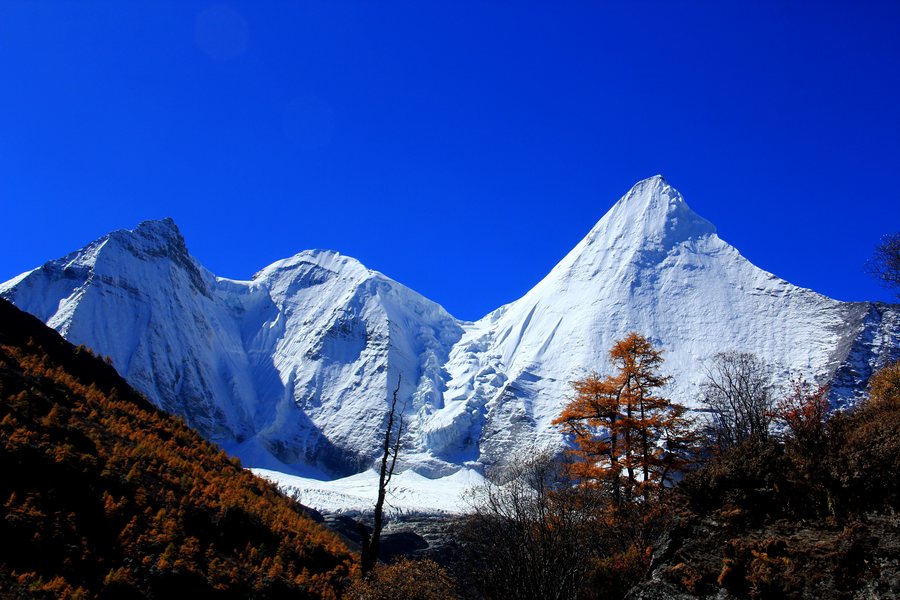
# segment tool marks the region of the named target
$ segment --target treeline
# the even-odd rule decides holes
[[[774,388],[769,367],[754,354],[736,351],[714,354],[707,366],[707,381],[702,387],[701,418],[690,418],[685,408],[661,395],[668,380],[659,373],[663,356],[645,337],[633,332],[615,343],[609,355],[616,372],[604,377],[594,373],[573,383],[574,396],[554,423],[569,436],[572,450],[562,455],[538,449],[488,473],[488,483],[472,495],[472,511],[451,525],[450,575],[433,564],[410,562],[381,569],[356,585],[356,597],[383,598],[625,598],[632,600],[665,600],[695,598],[809,598],[820,599],[900,598],[900,437],[900,362],[885,366],[870,379],[868,398],[850,410],[830,411],[827,388],[799,379]],[[866,268],[889,288],[900,289],[900,233],[885,235]],[[409,578],[430,583],[417,588]]]
[[[900,519],[895,512],[900,508],[900,388],[900,363],[893,363],[875,374],[870,382],[868,399],[854,409],[829,413],[821,389],[795,382],[779,409],[785,426],[780,435],[754,437],[717,455],[706,466],[687,476],[672,494],[680,506],[667,547],[654,574],[673,591],[711,597],[723,589],[738,598],[891,598],[900,596]]]
[[[302,507],[278,493],[275,487],[240,468],[240,463],[200,437],[180,421],[157,410],[136,393],[109,366],[82,347],[76,349],[41,323],[0,299],[0,474],[0,596],[12,598],[154,598],[190,595],[228,598],[337,597],[356,568],[354,558],[337,538],[304,515]]]
[[[453,569],[465,598],[714,598],[726,591],[733,598],[840,598],[887,597],[900,592],[896,557],[900,547],[900,521],[893,512],[900,506],[900,363],[884,368],[871,379],[869,399],[851,410],[830,412],[826,388],[796,379],[781,394],[772,389],[764,363],[750,354],[731,352],[712,357],[699,418],[687,418],[684,408],[660,395],[667,379],[659,375],[662,353],[635,332],[615,344],[609,355],[617,370],[607,377],[592,375],[573,383],[574,395],[556,422],[571,438],[573,449],[562,456],[539,451],[499,470],[491,481],[473,497],[473,512],[455,523]]]
[[[221,598],[336,597],[379,599],[424,598],[716,598],[884,598],[900,595],[900,477],[900,364],[889,365],[871,378],[868,399],[851,410],[830,412],[826,388],[797,380],[780,393],[773,390],[765,364],[753,355],[733,351],[712,356],[702,398],[703,418],[696,418],[664,396],[663,354],[644,337],[632,332],[610,350],[613,374],[592,374],[573,383],[573,396],[555,422],[572,442],[564,454],[539,450],[488,472],[488,483],[471,495],[472,510],[448,526],[450,543],[440,562],[408,559],[377,567],[362,579],[355,559],[335,537],[305,517],[300,506],[138,395],[104,362],[84,348],[75,348],[36,320],[0,300],[0,582],[0,598],[140,598],[190,594]]]
[[[663,354],[644,337],[633,332],[615,344],[609,354],[616,371],[604,377],[594,373],[573,383],[573,396],[555,422],[571,440],[571,450],[561,455],[539,449],[488,473],[488,483],[471,495],[472,510],[450,526],[450,553],[444,557],[446,572],[435,564],[409,561],[377,569],[368,579],[354,583],[353,598],[614,598],[651,599],[732,597],[737,598],[875,598],[900,596],[900,519],[895,515],[900,499],[900,363],[887,366],[870,379],[869,398],[851,410],[830,411],[827,388],[798,379],[778,391],[764,362],[750,353],[728,352],[714,355],[708,365],[699,416],[689,417],[686,409],[662,395],[668,379],[660,375]]]

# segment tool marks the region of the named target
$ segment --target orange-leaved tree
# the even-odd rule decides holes
[[[571,452],[575,460],[571,467],[573,475],[585,483],[597,483],[609,487],[614,503],[620,505],[638,497],[648,498],[653,490],[659,490],[690,462],[697,437],[682,407],[657,393],[670,379],[659,373],[663,360],[661,350],[656,349],[648,339],[634,331],[616,342],[608,353],[617,372],[602,379],[595,373],[572,383],[575,395],[554,423],[573,436],[575,447]]]
[[[875,404],[885,407],[900,404],[900,361],[896,361],[885,366],[876,372],[871,378],[869,382],[870,401]]]
[[[820,449],[827,435],[826,423],[829,416],[830,406],[828,396],[830,388],[826,385],[814,385],[802,378],[791,381],[791,389],[789,394],[776,404],[776,417],[784,423],[792,436],[792,441],[807,450]]]

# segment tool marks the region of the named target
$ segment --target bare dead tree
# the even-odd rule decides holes
[[[770,380],[770,368],[754,353],[729,351],[714,354],[706,368],[707,379],[702,385],[703,396],[702,403],[710,414],[709,428],[711,441],[722,450],[737,446],[749,440],[767,440],[773,417],[774,400]]]
[[[871,258],[866,265],[867,272],[882,282],[885,286],[897,289],[900,298],[900,232],[883,236],[881,243],[876,247]]]
[[[383,525],[383,511],[387,490],[393,475],[399,453],[404,426],[402,410],[398,414],[397,405],[402,375],[398,375],[398,382],[393,394],[392,401],[384,437],[383,450],[379,474],[379,481],[377,498],[374,511],[372,531],[370,535],[363,523],[359,523],[361,538],[361,572],[364,577],[370,573],[376,565]],[[395,421],[397,426],[395,433],[394,429]]]

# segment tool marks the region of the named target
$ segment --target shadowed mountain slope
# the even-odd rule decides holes
[[[237,461],[187,427],[182,421],[154,407],[128,385],[112,367],[85,348],[73,346],[35,318],[0,299],[0,473],[0,597],[59,598],[72,597],[157,598],[195,594],[222,598],[333,597],[354,568],[353,558],[337,538],[304,515],[302,506],[278,493],[273,486],[242,469]]]

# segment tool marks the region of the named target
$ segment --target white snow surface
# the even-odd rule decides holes
[[[795,286],[754,266],[718,236],[713,225],[696,214],[661,176],[636,183],[551,272],[521,298],[472,323],[457,320],[437,304],[351,258],[332,251],[306,251],[266,267],[247,282],[215,277],[192,257],[172,220],[142,222],[134,231],[116,231],[67,256],[0,284],[0,295],[45,321],[72,341],[110,356],[120,373],[157,405],[186,417],[187,422],[240,457],[246,465],[314,478],[365,475],[378,458],[392,393],[400,379],[398,395],[407,428],[398,482],[438,479],[497,463],[534,447],[564,444],[551,422],[570,397],[569,382],[591,371],[608,372],[607,349],[630,330],[644,334],[665,351],[664,371],[673,378],[666,392],[674,400],[696,407],[705,362],[715,351],[751,351],[773,365],[776,379],[799,375],[831,384],[834,405],[855,402],[873,369],[900,357],[900,306],[877,303],[843,303]],[[353,477],[329,489],[353,497]]]
[[[388,484],[384,511],[389,515],[419,512],[459,514],[471,510],[471,492],[486,482],[480,473],[470,469],[462,469],[451,475],[434,479],[427,478],[411,469],[396,474]],[[286,474],[279,471],[253,468],[254,473],[274,483],[286,494],[295,498],[303,504],[317,510],[333,512],[371,512],[376,501],[380,473],[372,469],[344,478],[326,481]]]

